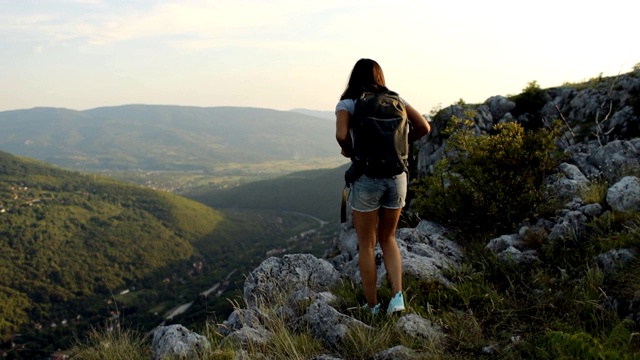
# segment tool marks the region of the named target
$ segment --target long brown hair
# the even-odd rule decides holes
[[[379,88],[386,89],[385,79],[382,69],[378,63],[371,59],[364,58],[357,61],[352,70],[347,86],[340,99],[356,99],[361,96],[365,89],[370,88]]]

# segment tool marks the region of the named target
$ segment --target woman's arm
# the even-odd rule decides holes
[[[414,108],[410,104],[406,108],[408,118],[412,125],[412,130],[410,133],[410,137],[409,141],[412,142],[417,140],[429,133],[431,131],[431,127],[428,121]]]
[[[342,149],[342,155],[346,157],[351,157],[353,150],[352,141],[349,130],[349,126],[350,116],[348,111],[344,110],[338,110],[336,113],[336,139]]]

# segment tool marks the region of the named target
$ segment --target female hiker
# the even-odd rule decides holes
[[[416,140],[430,132],[430,126],[426,119],[406,101],[387,89],[382,69],[376,61],[369,59],[360,59],[353,68],[347,85],[336,107],[336,138],[342,150],[342,155],[351,158],[353,164],[345,177],[352,177],[357,179],[346,179],[351,183],[350,205],[352,209],[354,226],[358,237],[359,253],[359,267],[367,304],[362,308],[368,308],[372,314],[379,314],[380,306],[377,300],[377,272],[374,253],[375,246],[379,241],[383,256],[383,260],[389,279],[393,296],[387,310],[388,314],[405,309],[402,288],[402,261],[395,234],[400,215],[405,203],[407,187],[406,157],[400,161],[389,161],[390,157],[380,154],[384,142],[404,150],[393,150],[392,158],[402,158],[408,151],[408,142]],[[397,124],[393,134],[376,134],[372,128],[362,130],[368,123],[387,117],[388,114],[365,114],[368,112],[380,112],[382,107],[396,112],[398,116],[388,124]],[[369,110],[365,109],[367,101],[374,99],[384,106],[369,106]],[[385,141],[385,137],[395,136],[395,140]],[[387,98],[380,100],[374,98],[380,94]],[[389,108],[388,101],[393,105]],[[387,166],[394,162],[392,167]]]

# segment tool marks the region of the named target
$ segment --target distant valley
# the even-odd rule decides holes
[[[18,332],[34,349],[50,351],[70,340],[73,333],[106,321],[116,327],[123,318],[145,328],[164,322],[199,323],[212,314],[223,317],[231,310],[227,297],[234,298],[246,274],[266,257],[301,251],[321,256],[332,245],[339,230],[338,221],[344,169],[348,160],[339,155],[334,136],[333,113],[301,109],[289,111],[232,107],[206,108],[171,106],[128,105],[80,111],[44,108],[0,112],[0,275],[0,296],[5,314],[0,321],[0,333],[5,341]]]
[[[267,257],[293,252],[313,253],[320,257],[334,243],[338,228],[339,200],[341,181],[340,169],[308,171],[286,177],[287,195],[278,198],[276,191],[282,191],[278,181],[257,182],[245,191],[233,189],[227,194],[238,203],[229,205],[225,200],[211,198],[208,191],[193,195],[207,205],[220,205],[227,209],[217,210],[168,192],[150,190],[93,174],[68,171],[37,161],[0,152],[0,299],[3,304],[0,332],[2,339],[10,339],[16,332],[37,351],[49,351],[68,343],[75,332],[108,322],[115,327],[124,319],[141,327],[151,327],[163,322],[198,323],[213,315],[224,317],[230,310],[229,298],[236,296],[246,274]],[[184,314],[176,310],[189,308]]]
[[[196,191],[188,192],[186,196],[209,206],[216,208],[260,209],[264,210],[275,209],[304,213],[317,217],[326,221],[338,221],[340,214],[341,195],[344,187],[344,173],[349,165],[345,164],[332,169],[320,169],[297,172],[273,179],[252,182],[241,186],[229,188],[223,191],[217,191],[204,187]]]
[[[64,168],[87,171],[197,171],[214,174],[224,172],[239,165],[260,164],[271,162],[289,162],[293,165],[313,159],[341,159],[334,138],[335,127],[327,112],[310,110],[281,111],[258,108],[228,107],[198,107],[151,105],[125,105],[80,111],[56,108],[38,108],[0,112],[0,150],[45,161]]]

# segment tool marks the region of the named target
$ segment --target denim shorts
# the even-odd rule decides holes
[[[352,185],[350,204],[353,211],[366,212],[374,211],[382,207],[390,209],[399,209],[404,207],[407,190],[407,173],[401,174],[387,178],[372,178],[365,175],[360,176]]]

